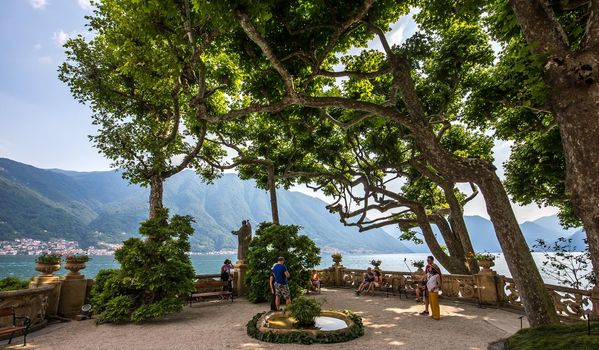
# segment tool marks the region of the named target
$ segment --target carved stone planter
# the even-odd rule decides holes
[[[66,276],[71,279],[83,278],[83,276],[79,271],[85,268],[86,264],[83,262],[75,262],[69,261],[67,260],[65,264],[64,268],[70,271]]]
[[[46,276],[48,277],[52,276],[54,272],[60,270],[60,263],[54,264],[43,263],[37,262],[35,266],[35,270],[42,273],[42,276]]]
[[[494,260],[488,259],[482,259],[484,260],[479,260],[478,263],[479,265],[482,269],[480,273],[492,274],[495,271],[491,270],[491,267],[495,265],[494,262]]]
[[[335,266],[339,266],[342,260],[342,256],[340,255],[333,254],[332,256],[332,260],[333,260]]]

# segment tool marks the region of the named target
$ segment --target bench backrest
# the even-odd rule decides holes
[[[203,280],[205,281],[201,281],[195,282],[195,287],[197,292],[209,292],[222,290],[222,287],[227,285],[227,282],[222,281],[210,280]]]

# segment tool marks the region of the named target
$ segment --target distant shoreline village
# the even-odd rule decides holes
[[[85,249],[81,248],[78,242],[74,241],[69,241],[62,239],[47,241],[24,238],[23,239],[5,240],[0,241],[0,256],[15,255],[40,255],[45,252],[61,254],[61,255],[74,254],[101,256],[109,256],[114,255],[115,251],[120,248],[123,244],[118,244],[103,242],[98,242],[96,246],[91,246]],[[215,255],[236,254],[237,250],[218,250],[220,251],[196,252],[190,252],[190,255]]]

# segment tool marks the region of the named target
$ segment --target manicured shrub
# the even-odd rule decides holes
[[[125,241],[123,247],[116,251],[115,258],[121,265],[121,269],[102,270],[98,273],[92,292],[91,301],[99,323],[112,323],[141,322],[181,310],[185,298],[194,290],[193,279],[195,275],[190,259],[186,253],[190,250],[189,237],[193,232],[190,216],[173,216],[168,223],[168,210],[159,210],[156,217],[141,224],[140,233],[147,239],[132,238]]]
[[[271,269],[277,258],[281,256],[286,259],[285,263],[290,273],[288,283],[292,299],[300,295],[302,290],[305,289],[310,278],[311,270],[320,263],[320,250],[311,239],[304,235],[299,235],[299,227],[294,225],[276,225],[269,223],[261,223],[249,247],[247,259],[248,269],[246,277],[246,283],[248,287],[248,297],[251,302],[262,302],[270,299],[270,289],[268,282]]]
[[[292,303],[286,310],[297,322],[297,326],[302,327],[308,327],[314,325],[316,316],[320,316],[321,311],[321,307],[320,303],[316,300],[311,298],[301,297],[294,299]]]

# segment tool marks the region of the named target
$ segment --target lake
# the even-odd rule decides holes
[[[381,269],[385,271],[414,271],[411,262],[417,260],[425,260],[428,254],[422,253],[412,253],[410,254],[377,254],[355,255],[344,255],[342,263],[346,268],[364,269],[370,265],[372,259],[382,260]],[[0,278],[11,276],[26,279],[39,273],[35,272],[35,256],[0,256]],[[218,274],[223,261],[228,258],[236,262],[236,254],[231,255],[192,255],[191,260],[197,274]],[[93,256],[91,261],[87,263],[86,269],[81,271],[89,278],[93,278],[99,270],[120,267],[114,256]],[[503,275],[511,276],[502,254],[496,254],[494,270]],[[322,255],[321,268],[329,267],[333,264],[330,254]],[[543,261],[545,256],[541,253],[532,253],[538,267]],[[544,275],[545,283],[557,284],[556,280]],[[55,274],[62,275],[69,271],[62,269]]]

